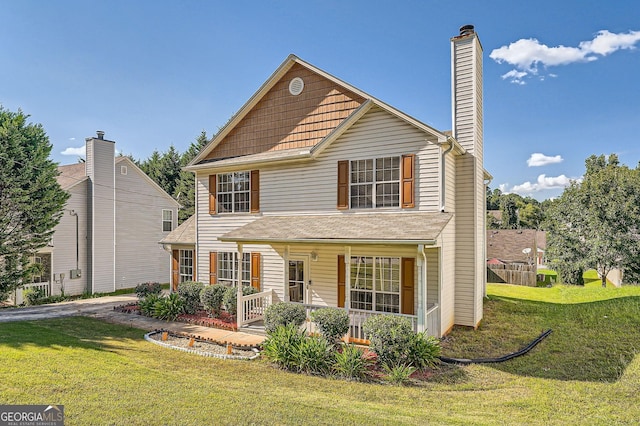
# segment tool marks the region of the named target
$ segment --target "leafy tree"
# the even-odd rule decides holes
[[[58,173],[57,166],[49,157],[52,147],[45,132],[40,124],[26,123],[29,116],[20,111],[16,113],[0,107],[0,297],[17,288],[30,279],[32,274],[37,272],[38,265],[29,263],[29,258],[39,249],[45,246],[51,240],[53,229],[59,222],[69,194],[62,190],[56,179]]]
[[[174,197],[182,206],[178,214],[178,219],[180,224],[195,213],[195,178],[192,172],[181,170],[178,176],[174,191]],[[196,140],[191,143],[189,147],[181,157],[180,162],[181,167],[186,166],[201,150],[209,141],[205,131],[202,131]]]
[[[639,212],[640,194],[640,169],[630,169],[626,166],[621,166],[616,155],[612,153],[607,160],[604,156],[591,156],[585,161],[586,171],[583,182],[573,182],[551,206],[549,210],[548,223],[549,236],[548,243],[548,254],[555,266],[565,270],[591,268],[597,269],[602,285],[606,287],[606,275],[614,268],[622,268],[640,257],[640,216]]]
[[[518,229],[518,210],[516,202],[513,197],[506,197],[501,200],[502,223],[502,229]]]

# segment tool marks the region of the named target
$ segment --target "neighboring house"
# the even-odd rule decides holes
[[[98,137],[86,138],[86,162],[59,167],[58,183],[71,195],[49,246],[39,251],[34,260],[46,265],[42,275],[34,278],[34,283],[24,287],[40,287],[48,294],[59,294],[63,291],[68,295],[109,292],[124,288],[131,288],[141,282],[152,281],[165,282],[169,269],[166,261],[167,253],[156,243],[176,227],[178,204],[127,157],[115,157],[115,142],[104,140],[104,132],[98,132]],[[21,295],[16,295],[16,302],[21,303]]]
[[[194,280],[196,275],[195,250],[196,236],[195,223],[195,215],[190,217],[186,220],[163,239],[160,242],[166,250],[171,253],[171,287],[175,292],[179,283]]]
[[[487,261],[498,259],[504,264],[512,264],[514,263],[532,265],[543,266],[546,261],[545,255],[546,245],[546,232],[529,229],[515,229],[511,230],[487,230]]]
[[[196,276],[202,282],[251,285],[279,300],[305,304],[309,310],[322,306],[345,307],[353,324],[373,314],[406,315],[417,330],[426,330],[435,337],[447,333],[455,324],[476,327],[482,318],[485,289],[485,180],[490,178],[483,167],[482,48],[473,26],[466,26],[451,40],[452,56],[453,131],[445,134],[292,55],[287,59],[185,169],[195,173],[197,205],[195,218]]]

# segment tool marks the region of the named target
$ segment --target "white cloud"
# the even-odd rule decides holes
[[[544,173],[538,176],[536,183],[532,183],[528,181],[521,184],[513,186],[510,191],[506,192],[516,193],[522,195],[526,195],[543,190],[565,188],[572,182],[580,179],[568,178],[565,174],[555,177],[547,177]]]
[[[533,153],[527,161],[528,167],[533,167],[546,166],[544,165],[559,163],[563,161],[563,159],[560,155],[552,156],[547,156],[541,153]]]
[[[62,155],[76,156],[85,157],[86,155],[86,146],[81,146],[83,147],[68,147],[60,153]]]
[[[589,62],[608,55],[618,50],[633,49],[640,40],[640,31],[630,31],[626,33],[612,33],[607,30],[600,30],[592,40],[580,42],[577,48],[560,45],[551,47],[541,43],[536,38],[521,39],[508,45],[493,50],[489,57],[499,63],[506,63],[517,67],[501,77],[505,79],[510,78],[513,83],[522,84],[522,78],[529,74],[538,74],[539,66],[546,67],[565,65],[577,62]]]

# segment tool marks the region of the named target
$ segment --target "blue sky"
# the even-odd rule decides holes
[[[11,110],[23,109],[35,123],[42,123],[53,145],[53,159],[63,164],[77,162],[77,151],[96,130],[104,130],[120,151],[143,160],[155,149],[165,151],[172,144],[182,152],[204,130],[211,135],[235,113],[291,52],[322,69],[438,129],[451,129],[450,40],[464,24],[474,24],[484,49],[485,168],[495,176],[490,186],[542,199],[559,195],[567,181],[582,176],[586,156],[617,153],[624,164],[635,167],[640,159],[640,77],[640,2],[634,0],[609,2],[561,1],[374,1],[104,1],[0,1],[0,104]]]

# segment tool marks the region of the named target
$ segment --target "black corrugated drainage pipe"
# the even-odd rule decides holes
[[[461,359],[457,358],[439,357],[440,360],[446,363],[453,364],[469,364],[492,363],[498,363],[506,361],[520,356],[525,354],[535,347],[539,343],[552,333],[552,329],[548,329],[550,330],[545,331],[528,345],[518,351],[496,358]]]

